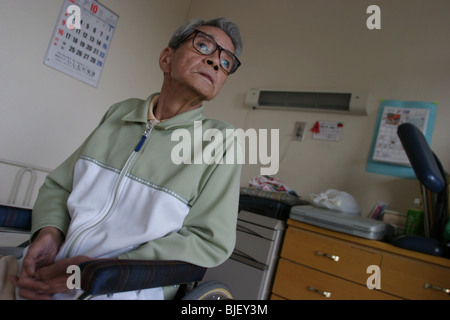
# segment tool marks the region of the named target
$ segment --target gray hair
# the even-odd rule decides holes
[[[194,18],[176,30],[169,42],[169,47],[174,49],[178,47],[185,39],[195,31],[195,29],[201,26],[210,26],[219,28],[225,32],[228,35],[232,42],[234,47],[234,53],[236,57],[239,57],[242,52],[243,45],[241,36],[239,28],[236,24],[225,18],[217,18],[209,21],[205,21],[199,18]]]

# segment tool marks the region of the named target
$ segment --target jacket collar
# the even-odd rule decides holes
[[[179,114],[171,118],[166,120],[159,123],[155,128],[164,129],[169,129],[177,127],[182,127],[192,125],[194,124],[194,121],[200,121],[204,119],[203,114],[204,109],[203,104],[201,107]],[[123,117],[122,120],[127,121],[136,122],[147,123],[148,109],[151,101],[154,96],[160,93],[155,93],[150,96],[144,101],[134,110]]]

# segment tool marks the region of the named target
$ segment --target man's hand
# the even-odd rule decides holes
[[[63,241],[64,237],[60,230],[53,227],[46,227],[41,229],[35,239],[30,245],[26,256],[23,261],[22,269],[28,276],[33,277],[37,269],[39,268],[53,263],[61,245]]]
[[[72,258],[62,259],[50,265],[40,268],[35,272],[34,277],[17,278],[16,285],[20,287],[20,294],[23,298],[35,300],[49,300],[53,294],[69,292],[67,285],[67,279],[71,276],[67,272],[67,268],[71,265],[78,265],[83,262],[92,260],[94,259],[84,256],[77,256]]]
[[[72,258],[62,259],[48,266],[38,269],[35,275],[35,279],[43,283],[48,286],[46,289],[40,291],[40,294],[44,294],[50,296],[56,293],[62,293],[70,291],[67,286],[67,279],[72,275],[67,273],[68,267],[72,265],[79,265],[84,262],[93,260],[95,260],[86,256],[76,256]]]
[[[12,277],[11,280],[13,284],[19,288],[19,294],[23,297],[29,299],[42,299],[47,297],[40,294],[46,292],[50,289],[48,284],[35,278],[37,270],[43,267],[54,263],[55,258],[63,241],[64,237],[62,233],[58,229],[51,227],[46,227],[41,229],[33,243],[29,246],[28,251],[22,262],[22,268],[19,277]]]

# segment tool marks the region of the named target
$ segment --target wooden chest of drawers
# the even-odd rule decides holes
[[[304,299],[450,299],[450,294],[445,290],[450,288],[450,260],[395,247],[386,243],[356,237],[289,220],[286,234],[272,292],[272,299],[289,299],[293,300]]]

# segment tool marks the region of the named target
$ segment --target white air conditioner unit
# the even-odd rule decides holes
[[[247,92],[245,104],[255,109],[259,108],[270,109],[280,109],[306,111],[334,112],[361,115],[367,115],[367,113],[370,93],[360,91],[344,92],[340,92],[332,91],[328,92],[322,91],[297,91],[277,90],[255,89],[251,89]]]

